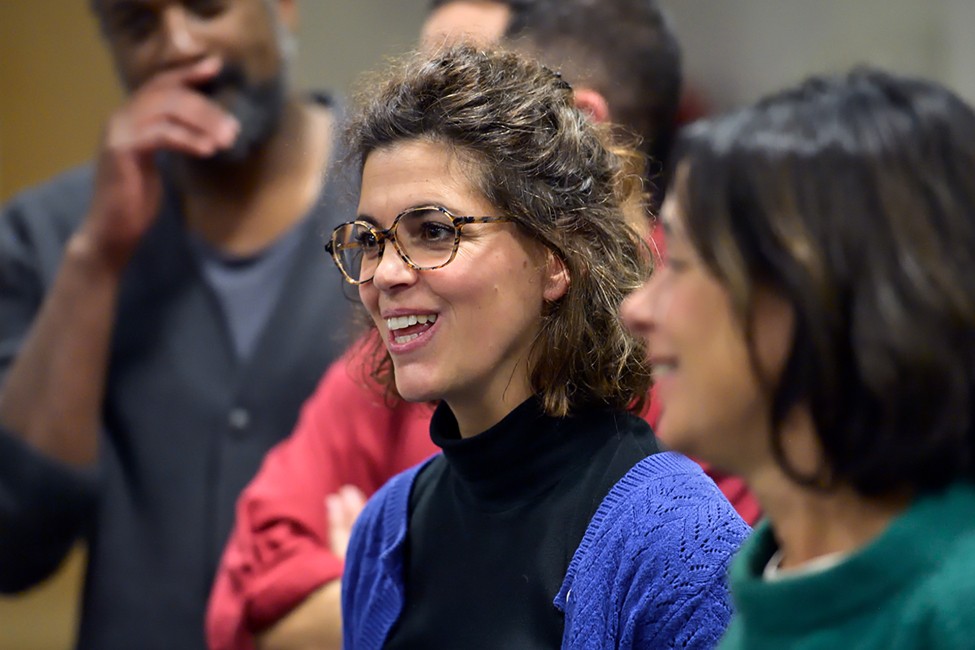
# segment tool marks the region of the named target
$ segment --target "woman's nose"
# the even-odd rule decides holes
[[[648,338],[654,326],[653,313],[653,304],[655,293],[654,288],[655,280],[652,276],[642,285],[626,297],[620,306],[620,315],[624,324],[631,333],[642,338]]]
[[[407,286],[414,283],[419,273],[407,263],[402,257],[391,241],[387,241],[375,271],[373,282],[377,289],[384,291],[389,291],[401,286]]]

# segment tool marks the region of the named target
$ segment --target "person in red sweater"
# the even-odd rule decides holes
[[[382,390],[365,376],[362,345],[355,346],[329,369],[305,407],[293,435],[268,453],[262,468],[238,500],[236,522],[217,574],[207,613],[207,639],[212,650],[242,650],[253,648],[340,648],[339,598],[345,543],[353,519],[366,499],[390,477],[438,451],[429,438],[429,419],[433,411],[429,405],[387,401]],[[652,160],[666,156],[680,91],[680,57],[675,35],[653,1],[606,0],[597,7],[574,0],[542,0],[531,4],[498,0],[434,0],[421,40],[425,47],[435,47],[459,34],[484,43],[501,42],[537,56],[572,82],[576,102],[598,121],[619,121],[638,131]],[[753,525],[760,515],[759,507],[740,479],[715,472],[701,463],[745,521]],[[631,106],[626,87],[641,87],[648,91],[640,107]],[[644,417],[653,427],[659,410],[652,395]],[[614,83],[589,71],[621,68]],[[574,43],[574,62],[557,65],[568,58],[569,43]],[[623,33],[617,14],[628,16]],[[637,113],[655,116],[651,119],[631,117]],[[660,172],[664,164],[650,164]]]

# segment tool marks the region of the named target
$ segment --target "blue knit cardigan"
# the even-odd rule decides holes
[[[715,485],[693,461],[671,451],[652,455],[638,463],[612,488],[595,513],[571,561],[554,605],[566,615],[562,649],[714,648],[732,615],[725,581],[728,563],[750,531]],[[394,477],[370,500],[353,529],[343,580],[343,644],[347,650],[380,650],[404,606],[404,546],[407,536],[409,499],[412,485],[424,463]]]

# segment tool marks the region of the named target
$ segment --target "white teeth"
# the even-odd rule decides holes
[[[675,370],[675,365],[668,363],[657,363],[653,365],[653,375],[656,377],[662,376],[670,373]]]
[[[390,331],[401,329],[418,324],[435,323],[437,316],[434,314],[413,314],[413,315],[394,317],[386,319],[387,326]]]
[[[403,344],[419,337],[419,334],[412,334],[404,336],[398,337],[394,337],[394,342],[398,344]]]

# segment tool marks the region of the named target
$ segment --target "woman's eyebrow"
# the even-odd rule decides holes
[[[379,226],[378,220],[371,216],[367,214],[358,214],[355,220],[365,222],[375,227]]]

